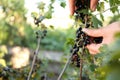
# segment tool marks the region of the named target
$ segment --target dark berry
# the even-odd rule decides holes
[[[36,32],[36,36],[37,35],[40,33]]]
[[[79,38],[75,38],[77,39],[74,41],[78,42],[79,40]]]
[[[87,42],[83,42],[83,45],[86,46],[87,46]]]
[[[77,48],[77,47],[76,43],[73,47],[73,49]]]
[[[44,36],[41,36],[41,39],[44,39]]]
[[[86,29],[87,28],[91,25],[87,23],[86,25]]]
[[[36,37],[37,38],[39,38],[38,34]]]
[[[82,29],[80,26],[78,30],[81,31]]]
[[[75,50],[78,52],[79,50],[79,48],[77,46]]]
[[[79,27],[76,32],[76,33],[81,32],[82,28],[80,27]]]
[[[79,38],[81,36],[78,34],[76,34],[76,38]]]
[[[47,30],[44,30],[43,33],[47,33]]]
[[[77,62],[76,67],[80,67],[80,63],[78,63]]]
[[[46,33],[44,33],[43,36],[46,36]]]
[[[5,66],[4,71],[8,71],[9,69],[10,68],[6,67]]]
[[[90,41],[88,40],[85,42],[88,44],[90,44]]]

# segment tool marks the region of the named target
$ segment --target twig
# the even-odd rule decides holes
[[[103,11],[102,12],[103,13],[115,7],[120,6],[120,4],[113,6]],[[101,12],[96,14],[95,15],[95,16],[100,14]]]
[[[59,76],[57,80],[60,80],[65,71],[71,60],[72,54],[71,54],[66,63],[64,67]]]
[[[80,63],[80,80],[82,80],[82,72],[83,64],[83,60],[81,58]]]
[[[36,59],[39,51],[40,45],[40,39],[41,41],[40,36],[37,40],[37,47],[34,53],[34,55],[31,67],[29,74],[27,78],[27,80],[30,80],[31,75],[33,70]]]

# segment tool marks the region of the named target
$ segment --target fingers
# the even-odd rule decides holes
[[[103,44],[93,44],[95,43],[85,46],[88,48],[88,49],[90,53],[90,54],[94,55],[100,52],[99,49],[102,45]]]
[[[90,7],[91,11],[95,11],[96,7],[98,3],[98,0],[91,0],[90,3]]]
[[[73,15],[75,10],[75,0],[69,0],[69,5],[70,11],[70,15]]]
[[[91,29],[83,28],[83,30],[82,31],[86,33],[88,35],[92,37],[102,37],[104,34],[104,32],[102,28],[100,29]]]
[[[70,11],[70,15],[73,15],[75,10],[75,0],[69,0],[69,5]],[[98,4],[98,0],[91,0],[90,3],[90,7],[91,11],[95,11],[97,4]]]

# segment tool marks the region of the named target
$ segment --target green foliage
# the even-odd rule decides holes
[[[23,42],[22,41],[20,37],[24,37],[24,33],[23,31],[25,26],[27,26],[26,22],[25,24],[26,18],[25,19],[26,9],[24,7],[24,0],[21,1],[17,0],[11,0],[7,1],[5,0],[1,0],[0,3],[2,4],[0,4],[2,11],[3,9],[3,15],[5,15],[1,18],[0,19],[1,20],[0,23],[1,26],[0,29],[1,34],[0,39],[1,37],[0,43],[3,44],[7,43],[7,45],[13,45],[14,43],[13,38],[16,42],[17,40],[19,44]]]
[[[52,29],[49,30],[48,28],[48,32],[46,38],[45,38],[41,41],[41,45],[43,49],[52,50],[63,51],[68,49],[64,47],[65,44],[67,39],[71,37],[72,39],[73,37],[71,36],[74,36],[74,34],[70,33],[76,30],[70,28],[68,29],[62,30],[63,29],[58,29],[50,30]]]
[[[53,5],[55,1],[56,0],[51,0],[48,6],[48,10],[46,12],[45,9],[46,11],[45,7],[46,7],[44,2],[42,1],[38,3],[38,9],[40,10],[40,14],[46,18],[48,19],[52,18],[52,13],[54,12],[54,8]]]
[[[60,5],[61,7],[65,8],[66,4],[65,2],[61,2]]]
[[[97,27],[102,26],[102,22],[93,15],[92,18],[93,25],[95,28],[99,28]]]
[[[112,7],[114,8],[109,9],[114,13],[116,12],[119,11],[118,8],[119,7],[115,5],[120,5],[120,1],[118,0],[109,0],[109,4],[111,8]],[[116,7],[114,7],[114,6],[115,6]]]
[[[0,0],[0,10],[3,11],[2,13],[3,16],[0,17],[0,44],[10,46],[21,46],[28,47],[34,49],[35,49],[36,45],[36,39],[34,30],[39,30],[39,28],[32,28],[32,26],[26,23],[26,19],[25,14],[26,14],[26,10],[24,6],[24,0]],[[119,51],[120,46],[120,42],[119,37],[120,39],[120,34],[117,34],[117,39],[115,43],[111,46],[109,47],[105,45],[105,46],[101,48],[101,53],[97,55],[94,57],[89,54],[87,50],[86,49],[85,59],[85,63],[83,69],[83,74],[84,76],[88,75],[91,80],[119,80],[120,78],[118,74],[120,74],[120,68],[119,70],[120,64],[120,49]],[[42,49],[62,51],[68,51],[65,53],[69,53],[68,52],[71,44],[72,46],[74,42],[75,30],[76,29],[70,28],[65,30],[61,29],[54,29],[54,28],[51,24],[51,29],[49,29],[47,34],[46,38],[41,41],[41,46]],[[0,79],[9,80],[24,80],[28,75],[29,69],[30,71],[30,66],[27,66],[23,68],[19,69],[14,69],[10,68],[10,69],[6,67],[0,66],[0,77],[2,73],[3,74],[5,75],[0,78]],[[50,2],[46,10],[46,4],[43,2],[38,3],[38,8],[40,11],[40,15],[39,15],[35,12],[32,13],[32,17],[37,18],[38,18],[38,21],[41,21],[45,18],[49,19],[52,18],[52,13],[54,12],[54,8],[53,3],[54,5],[55,0],[50,0]],[[48,63],[48,62],[43,60],[43,64],[38,63],[37,66],[39,67],[35,68],[38,70],[35,72],[34,72],[31,78],[33,80],[40,80],[40,79],[45,72],[46,68],[49,68]],[[71,64],[72,68],[68,69],[63,77],[64,80],[73,79],[71,80],[76,80],[78,77],[80,72],[78,68],[77,69],[73,66]],[[118,6],[115,6],[119,4],[120,4],[120,1],[118,0],[106,0],[104,1],[109,2],[111,8],[110,10],[114,13],[119,12],[118,10]],[[0,62],[3,63],[2,65],[6,66],[6,63],[4,59],[3,60],[4,55],[8,52],[3,48],[0,48]],[[96,29],[98,26],[102,26],[102,22],[93,15],[92,18],[93,25],[94,25]],[[103,21],[104,21],[104,17],[102,14],[102,13],[104,10],[104,2],[100,2],[98,8],[97,8],[100,13],[100,16]],[[120,19],[120,17],[119,15],[115,15],[115,17],[110,21],[112,22],[116,21]],[[65,8],[66,4],[64,0],[63,0],[61,1],[60,2],[60,6],[64,8]],[[42,29],[46,29],[46,27],[44,24],[40,24],[38,25],[42,27]],[[83,13],[89,14],[89,12],[85,10],[80,11]],[[5,71],[5,68],[9,69],[9,71]],[[53,73],[49,74],[47,75],[53,75],[51,74]],[[93,61],[94,59],[95,61],[95,62]]]

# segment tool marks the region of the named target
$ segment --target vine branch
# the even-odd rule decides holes
[[[103,13],[115,7],[120,6],[120,4],[113,6],[103,11],[102,12]],[[100,14],[101,12],[96,14],[95,15],[95,16]]]
[[[71,60],[72,54],[71,54],[66,63],[64,67],[59,76],[57,80],[60,80],[65,71]]]
[[[41,38],[39,37],[37,40],[37,47],[34,53],[34,55],[31,67],[29,74],[27,78],[27,80],[30,80],[31,75],[33,70],[36,59],[40,48],[40,42]]]

